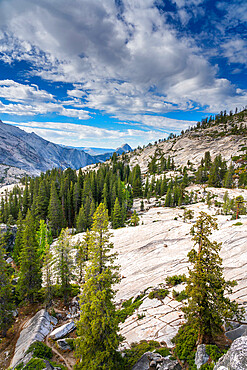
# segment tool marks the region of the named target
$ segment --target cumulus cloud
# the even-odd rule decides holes
[[[127,140],[128,142],[133,148],[140,144],[141,145],[145,142],[153,141],[157,139],[157,132],[154,130],[130,129],[118,130],[112,130],[99,127],[79,124],[75,124],[60,122],[39,122],[35,121],[21,122],[17,122],[7,121],[6,123],[12,124],[30,133],[34,132],[38,135],[48,140],[59,144],[77,146],[102,146],[102,141],[105,147],[115,147],[119,146],[119,142],[123,143]],[[160,137],[164,137],[163,133]]]
[[[199,42],[186,32],[182,35],[176,31],[168,21],[167,13],[161,10],[156,0],[124,0],[118,3],[113,0],[74,0],[72,7],[67,0],[43,0],[36,2],[29,0],[3,0],[0,4],[0,57],[6,62],[10,63],[16,60],[25,60],[32,64],[32,74],[48,80],[74,83],[74,88],[67,91],[72,107],[65,108],[66,102],[42,104],[29,110],[35,114],[36,108],[45,111],[56,109],[57,114],[86,119],[90,117],[87,108],[100,110],[116,117],[129,114],[134,121],[137,114],[144,115],[148,113],[164,114],[173,110],[191,110],[204,107],[211,112],[242,104],[247,92],[239,90],[227,80],[217,78],[217,68],[210,64],[204,54]],[[175,0],[181,25],[184,26],[193,18],[203,16],[203,0]],[[23,99],[33,94],[38,97],[34,86],[23,90],[20,86],[9,86],[5,93],[8,98],[14,101],[14,91],[20,90]],[[233,63],[236,55],[230,51],[230,44],[225,43],[223,47],[225,56]],[[240,41],[235,46],[235,50],[242,59],[245,57],[241,50],[242,46]],[[18,107],[16,104],[8,109],[16,109],[20,112],[23,107]],[[39,90],[40,98],[47,99],[44,92]],[[227,24],[227,15],[223,21]]]

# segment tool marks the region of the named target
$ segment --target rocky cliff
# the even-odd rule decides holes
[[[89,164],[95,163],[95,159],[93,157],[81,150],[66,148],[43,139],[34,133],[28,133],[14,126],[8,125],[0,121],[0,163],[11,166],[14,166],[27,171],[33,174],[38,174],[42,171],[45,171],[54,167],[59,167],[63,169],[70,167],[74,169],[78,169]]]

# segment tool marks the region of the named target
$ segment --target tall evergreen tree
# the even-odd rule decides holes
[[[10,273],[9,273],[7,264],[4,258],[4,250],[2,244],[2,240],[0,240],[0,330],[1,334],[5,337],[9,326],[12,320],[13,315],[12,314],[12,310],[14,309],[12,293],[12,287],[10,281]]]
[[[94,370],[98,369],[107,370],[112,370],[117,368],[115,363],[116,351],[120,342],[120,337],[118,334],[118,324],[114,302],[115,292],[112,285],[119,281],[118,269],[114,264],[114,255],[110,253],[113,246],[109,241],[110,235],[108,229],[108,214],[104,204],[101,202],[94,215],[94,219],[89,247],[89,255],[90,263],[86,270],[85,282],[81,298],[81,307],[82,307],[80,319],[78,323],[78,336],[76,344],[76,355],[78,359],[78,364],[74,367],[77,369]]]
[[[33,303],[41,286],[41,263],[39,255],[38,247],[38,243],[36,235],[35,222],[30,210],[28,210],[24,223],[22,242],[23,246],[20,255],[20,271],[18,283],[18,290],[21,298],[26,298],[31,303]]]
[[[194,328],[194,331],[197,336],[197,344],[206,343],[213,343],[218,335],[222,333],[223,320],[231,319],[239,313],[236,301],[231,302],[228,296],[226,298],[225,293],[230,294],[232,291],[232,287],[237,284],[232,281],[226,281],[223,274],[222,260],[219,255],[221,244],[211,240],[207,237],[212,233],[211,229],[217,229],[217,225],[215,219],[201,211],[196,223],[191,230],[195,244],[193,248],[188,255],[192,267],[189,271],[189,275],[187,282],[186,292],[189,298],[188,303],[183,309],[187,323],[190,327]]]
[[[55,247],[55,269],[59,282],[61,286],[61,292],[63,296],[64,304],[67,305],[68,303],[69,294],[71,286],[71,282],[73,275],[73,259],[71,253],[72,248],[70,245],[68,228],[61,230],[61,232],[58,241]]]
[[[77,217],[76,224],[76,230],[79,234],[80,233],[86,230],[87,226],[87,221],[85,212],[83,204],[82,204],[80,208],[79,213]]]
[[[58,197],[56,187],[55,181],[53,181],[51,185],[51,192],[48,210],[49,227],[50,227],[53,236],[58,236],[60,231],[64,226],[65,222],[61,203]]]
[[[23,231],[23,219],[21,210],[19,210],[17,222],[17,230],[14,247],[13,250],[13,258],[16,264],[19,265],[19,261],[20,255],[22,249],[23,243],[22,245]]]
[[[112,218],[112,225],[113,229],[116,229],[122,226],[122,214],[120,206],[118,199],[117,197],[115,201],[114,207],[111,218]]]

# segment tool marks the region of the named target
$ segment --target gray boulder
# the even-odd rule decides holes
[[[232,344],[230,348],[226,354],[222,357],[221,357],[217,363],[214,368],[214,370],[246,370],[247,368],[247,336],[242,336],[244,337],[237,338]]]
[[[44,309],[42,309],[33,317],[27,322],[21,332],[16,344],[14,356],[11,362],[11,367],[15,368],[14,367],[22,361],[27,351],[32,343],[36,341],[43,341],[48,334],[53,330],[53,326],[57,324],[57,320],[54,317],[50,316],[48,312]]]
[[[209,360],[209,356],[206,352],[206,345],[204,344],[202,344],[197,346],[197,351],[195,357],[195,363],[197,367],[197,369],[200,369],[201,366],[205,364]]]
[[[60,349],[64,352],[70,351],[72,350],[68,343],[67,343],[66,339],[59,339],[58,341],[57,339],[57,344]]]
[[[50,333],[49,337],[54,340],[56,340],[64,337],[71,332],[76,328],[74,321],[72,321],[70,322],[65,324],[57,328]]]
[[[247,334],[247,325],[240,325],[240,326],[232,330],[230,330],[226,332],[225,333],[225,334],[227,337],[228,338],[232,341],[233,341],[238,338]]]
[[[160,354],[151,352],[146,352],[137,362],[132,369],[133,370],[180,370],[181,368],[180,364],[175,360],[170,360],[168,356],[164,358]]]

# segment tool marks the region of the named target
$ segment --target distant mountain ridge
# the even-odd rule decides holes
[[[95,163],[95,159],[93,157],[81,150],[63,147],[57,144],[55,144],[44,139],[34,133],[28,133],[14,126],[3,123],[0,119],[0,163],[17,167],[25,170],[33,174],[38,174],[41,172],[57,167],[64,169],[68,167],[75,169],[91,164]]]
[[[115,151],[119,154],[128,151],[132,151],[131,147],[127,144],[124,144],[115,150],[114,149],[110,152],[96,155],[91,155],[80,148],[67,147],[53,143],[42,138],[34,133],[28,133],[15,126],[3,123],[0,119],[0,163],[4,165],[16,167],[26,171],[33,175],[37,175],[41,172],[44,172],[55,167],[63,169],[70,167],[73,169],[78,169],[82,167],[109,159]]]

